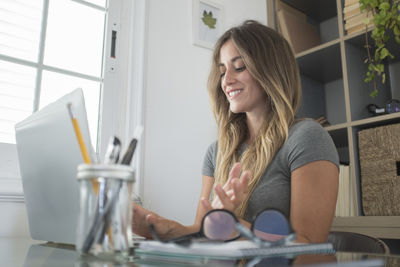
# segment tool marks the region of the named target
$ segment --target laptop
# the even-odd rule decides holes
[[[32,239],[69,244],[75,244],[79,205],[79,185],[76,179],[78,165],[84,162],[67,107],[67,103],[72,103],[74,114],[79,123],[85,144],[92,151],[83,93],[81,89],[77,89],[43,108],[24,120],[16,124],[16,143],[23,189],[27,211],[30,232]]]

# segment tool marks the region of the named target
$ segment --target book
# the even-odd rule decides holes
[[[295,53],[298,53],[308,49],[316,46],[320,44],[320,38],[317,30],[315,26],[302,19],[291,13],[286,11],[285,9],[282,9],[277,12],[277,16],[282,34],[288,41],[292,47]]]
[[[359,200],[357,186],[357,181],[354,176],[352,179],[351,177],[350,180],[350,216],[360,216],[359,209]],[[349,172],[350,178],[351,176],[351,169],[349,165]]]
[[[344,19],[346,20],[361,13],[361,9],[359,8],[352,10],[344,13]]]
[[[353,10],[358,9],[360,8],[360,4],[361,3],[357,2],[351,5],[347,6],[346,5],[343,9],[344,14],[345,13]]]
[[[359,3],[359,0],[345,0],[344,6],[346,7],[352,5],[356,3]]]
[[[195,242],[188,246],[183,246],[172,243],[164,243],[157,241],[144,241],[140,242],[138,248],[135,249],[135,255],[147,255],[184,258],[195,258],[204,257],[218,259],[227,259],[250,258],[258,256],[279,256],[286,255],[309,254],[330,254],[335,252],[331,243],[314,243],[310,244],[294,243],[285,246],[281,246],[260,248],[254,242],[247,240],[238,240],[240,241],[224,242]]]
[[[372,13],[367,12],[363,12],[361,13],[356,15],[348,19],[346,19],[345,24],[345,29],[347,29],[357,25],[362,24],[364,23],[365,19],[369,18],[371,23],[373,17]]]
[[[338,217],[359,216],[358,207],[358,200],[357,187],[357,183],[355,179],[351,177],[351,171],[350,166],[341,164],[339,167],[339,180],[338,195],[335,213],[335,216]]]
[[[365,29],[369,30],[370,28],[374,27],[374,24],[375,23],[371,22],[367,25],[363,24],[357,25],[348,29],[347,30],[347,34],[350,34],[362,31],[365,31]]]
[[[337,217],[345,217],[350,216],[351,203],[350,190],[351,184],[350,179],[349,166],[340,164],[339,169],[339,179],[338,194],[335,215]]]

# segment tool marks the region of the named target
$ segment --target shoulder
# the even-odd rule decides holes
[[[288,142],[290,144],[297,143],[301,143],[306,141],[310,141],[310,142],[319,140],[323,140],[325,139],[330,140],[331,138],[327,131],[318,123],[311,119],[305,119],[295,123],[290,129],[289,131]]]
[[[308,134],[314,132],[326,132],[326,131],[320,124],[315,121],[311,119],[303,119],[293,124],[289,132],[291,133],[288,135],[295,135]]]
[[[294,124],[290,129],[289,136],[287,141],[284,146],[284,150],[291,164],[291,170],[292,170],[305,164],[312,161],[323,160],[327,160],[333,162],[336,166],[340,163],[335,145],[329,133],[318,123],[310,119],[305,119]]]
[[[207,176],[214,177],[214,173],[216,164],[217,153],[218,143],[219,142],[215,141],[209,145],[205,154],[203,164],[202,170],[202,174]]]
[[[208,146],[207,150],[207,154],[213,154],[217,152],[218,146],[218,140],[217,140],[213,142]]]
[[[214,164],[216,162],[218,146],[218,141],[214,141],[209,145],[205,154],[204,160],[208,162],[208,164]]]

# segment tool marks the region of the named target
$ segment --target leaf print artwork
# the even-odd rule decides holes
[[[202,19],[203,23],[209,27],[211,29],[215,29],[215,27],[217,20],[216,18],[213,18],[213,14],[212,11],[206,12],[208,11],[204,10]]]

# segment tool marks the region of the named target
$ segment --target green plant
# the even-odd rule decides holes
[[[366,40],[366,47],[368,56],[364,63],[368,64],[368,69],[366,75],[365,82],[373,82],[374,89],[370,96],[373,97],[377,96],[378,92],[376,86],[376,80],[379,75],[383,83],[385,83],[386,77],[384,70],[384,61],[389,58],[393,59],[394,57],[392,53],[388,49],[386,45],[390,38],[392,32],[396,42],[400,44],[400,0],[359,0],[361,11],[365,10],[373,14],[373,22],[375,26],[371,33],[371,36],[375,43],[374,52],[371,52],[371,47],[368,40],[367,26],[371,20],[367,17],[364,21],[366,28],[365,36]]]

